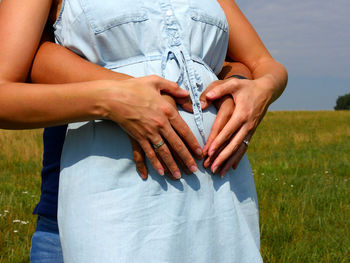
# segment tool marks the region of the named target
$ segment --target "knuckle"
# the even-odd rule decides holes
[[[149,126],[144,128],[143,132],[143,136],[142,134],[143,138],[141,138],[145,141],[151,138],[152,138],[152,137],[155,133],[155,128],[149,125]]]
[[[140,154],[136,153],[133,153],[133,159],[136,164],[144,162],[143,161],[143,159]]]
[[[151,118],[149,123],[148,128],[146,131],[149,139],[157,135],[159,130],[165,127],[166,125],[167,119],[164,115],[160,114],[156,116],[154,116]]]
[[[169,169],[176,167],[176,165],[171,153],[169,151],[165,151],[167,152],[164,152],[163,157],[164,163],[165,161],[168,167],[169,165]]]
[[[169,170],[171,173],[172,174],[177,173],[175,172],[179,172],[179,170],[175,163],[172,164],[168,166]]]
[[[155,81],[159,80],[159,76],[158,76],[154,74],[153,74],[149,76],[149,78],[151,81]]]
[[[184,154],[185,150],[186,151],[185,147],[179,138],[176,138],[172,143],[171,145],[174,150],[180,154]]]
[[[175,163],[173,162],[175,161],[169,160],[166,164],[167,168],[170,173],[171,174],[172,174],[177,171],[178,171],[178,169]]]
[[[156,159],[156,155],[154,151],[152,150],[148,150],[146,153],[148,158],[153,161]]]
[[[159,129],[157,130],[161,130],[165,128],[166,124],[166,119],[164,118],[159,118],[161,117],[155,119],[155,126]]]
[[[245,110],[245,112],[242,112],[239,116],[238,118],[239,122],[243,122],[242,123],[246,121],[248,118],[248,114]]]
[[[158,155],[162,155],[161,156],[163,160],[167,157],[168,153],[166,148],[165,150],[165,145],[163,145],[157,149],[156,150]]]
[[[144,136],[141,135],[141,133],[137,132],[133,134],[133,138],[134,137],[136,142],[137,142],[141,145],[144,141]]]
[[[164,116],[171,117],[174,115],[174,107],[169,104],[165,104],[161,106],[161,108],[162,112],[166,115]]]
[[[233,78],[226,84],[229,86],[238,86],[240,83],[239,79],[235,78]]]
[[[194,161],[193,162],[192,158],[188,158],[186,162],[185,161],[185,166],[190,168],[191,166],[196,165]]]
[[[252,107],[249,107],[246,111],[247,116],[250,117],[248,116],[253,116],[254,115],[254,111]]]
[[[148,76],[148,79],[151,84],[155,86],[153,87],[156,87],[156,89],[159,89],[158,84],[160,84],[162,78],[157,75],[153,74],[153,75]]]
[[[250,131],[254,129],[255,127],[254,123],[253,122],[249,122],[248,124],[247,122],[247,127],[248,131]]]

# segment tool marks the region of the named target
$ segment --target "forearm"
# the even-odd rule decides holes
[[[98,80],[102,79],[121,80],[127,79],[132,77],[128,75],[112,71],[98,65],[92,63],[84,59],[67,49],[54,43],[48,41],[43,43],[42,43],[35,57],[31,72],[31,81],[37,83],[45,83],[56,84],[77,82],[86,81]],[[164,94],[162,96],[176,108],[176,102],[170,95]]]
[[[181,98],[188,97],[188,92],[181,89],[174,83],[155,76],[119,81],[109,80],[80,83],[71,82],[98,79],[111,79],[106,75],[112,73],[105,70],[98,72],[102,75],[91,74],[84,66],[64,62],[57,67],[63,69],[60,74],[56,69],[52,71],[47,68],[34,65],[31,81],[47,83],[68,83],[59,85],[37,84],[22,83],[27,80],[33,60],[39,44],[52,2],[51,0],[33,0],[26,4],[19,0],[1,0],[0,7],[0,128],[19,129],[43,127],[72,122],[96,119],[108,119],[118,124],[133,137],[137,140],[154,167],[160,174],[164,174],[164,170],[158,158],[164,161],[173,175],[180,172],[172,159],[171,154],[165,145],[156,155],[151,145],[159,143],[159,138],[164,138],[176,152],[180,153],[181,158],[188,168],[196,167],[196,164],[184,144],[188,144],[194,152],[200,147],[191,131],[175,109],[165,102],[160,96],[160,92],[168,93]],[[79,80],[75,79],[77,70],[85,75],[79,75]],[[56,63],[58,59],[52,58],[47,62]],[[184,143],[179,139],[178,134],[184,139]]]
[[[36,54],[31,71],[31,81],[37,83],[46,83],[55,84],[77,82],[104,79],[122,80],[124,79],[131,78],[131,76],[125,74],[114,72],[92,63],[84,59],[67,49],[54,43],[48,41],[43,43],[42,43]],[[233,75],[240,75],[246,77],[247,79],[251,79],[252,75],[248,68],[243,64],[238,62],[228,61],[224,64],[222,71],[218,74],[219,79],[224,79]],[[175,101],[171,96],[164,94],[163,97],[170,103],[175,106]]]
[[[86,60],[69,50],[52,42],[43,42],[41,45],[34,59],[30,75],[32,83],[47,83],[54,84],[79,82],[104,79],[119,80],[124,80],[132,77],[125,74],[114,72]]]
[[[82,58],[73,52],[52,42],[47,41],[42,43],[36,54],[32,67],[30,76],[33,83],[37,83],[58,84],[88,81],[105,79],[116,80],[122,80],[132,78],[131,76],[124,74],[112,71],[98,65],[92,63]],[[162,96],[176,108],[175,100],[170,95],[164,94]]]
[[[285,88],[287,81],[287,73],[284,67],[279,63],[273,59],[256,32],[234,1],[228,0],[218,0],[224,10],[229,24],[229,37],[228,56],[235,61],[241,62],[248,67],[253,76],[253,79],[261,83],[260,87],[264,86],[267,104],[271,103],[279,97]],[[238,34],[240,37],[236,38]]]
[[[0,100],[0,104],[5,106],[7,110],[0,113],[0,128],[13,129],[18,129],[37,128],[51,126],[79,121],[83,121],[101,118],[103,114],[101,103],[97,101],[101,96],[102,91],[106,85],[107,80],[122,80],[131,78],[131,76],[114,72],[92,63],[82,58],[73,52],[52,42],[46,41],[41,44],[37,52],[32,65],[29,78],[32,83],[41,83],[43,84],[5,83],[0,86],[1,93]],[[45,85],[47,84],[62,84],[60,85]],[[89,81],[100,80],[102,81],[91,82]],[[17,92],[19,88],[22,92]]]
[[[104,90],[108,89],[113,83],[109,81],[95,81],[91,82],[56,85],[34,84],[4,82],[0,84],[0,104],[2,109],[0,112],[0,128],[9,129],[24,129],[45,127],[63,124],[73,122],[89,120],[101,118],[104,116],[103,109],[103,98]]]
[[[230,77],[231,76],[235,75],[239,75],[248,79],[252,79],[252,75],[248,67],[243,64],[244,63],[236,62],[232,61],[227,57],[222,69],[218,76],[219,80],[223,80]]]

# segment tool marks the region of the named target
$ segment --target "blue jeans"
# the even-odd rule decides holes
[[[57,220],[42,216],[38,216],[36,231],[34,233],[32,238],[30,256],[30,261],[33,263],[63,263],[63,258],[61,246],[58,229]]]

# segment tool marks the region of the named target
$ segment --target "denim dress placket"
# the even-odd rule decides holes
[[[203,84],[200,77],[196,72],[193,66],[193,62],[191,58],[186,50],[183,46],[180,36],[179,29],[179,25],[174,13],[170,0],[160,0],[159,3],[164,16],[164,20],[166,25],[166,32],[168,43],[169,49],[165,50],[165,52],[162,58],[162,77],[165,77],[164,71],[166,67],[166,63],[171,59],[175,59],[176,62],[180,69],[180,75],[178,81],[177,81],[180,86],[184,85],[185,88],[190,92],[190,96],[192,101],[194,117],[197,127],[204,143],[206,140],[206,136],[204,132],[203,122],[203,118],[201,106],[199,98],[199,92],[203,92]]]

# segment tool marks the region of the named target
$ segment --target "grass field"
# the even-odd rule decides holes
[[[249,157],[254,172],[260,205],[261,251],[265,262],[350,262],[350,112],[269,112],[257,131],[249,147]],[[30,245],[30,238],[35,226],[35,217],[31,215],[32,210],[39,198],[40,190],[40,173],[42,149],[40,129],[35,131],[0,131],[0,262],[27,262]]]

